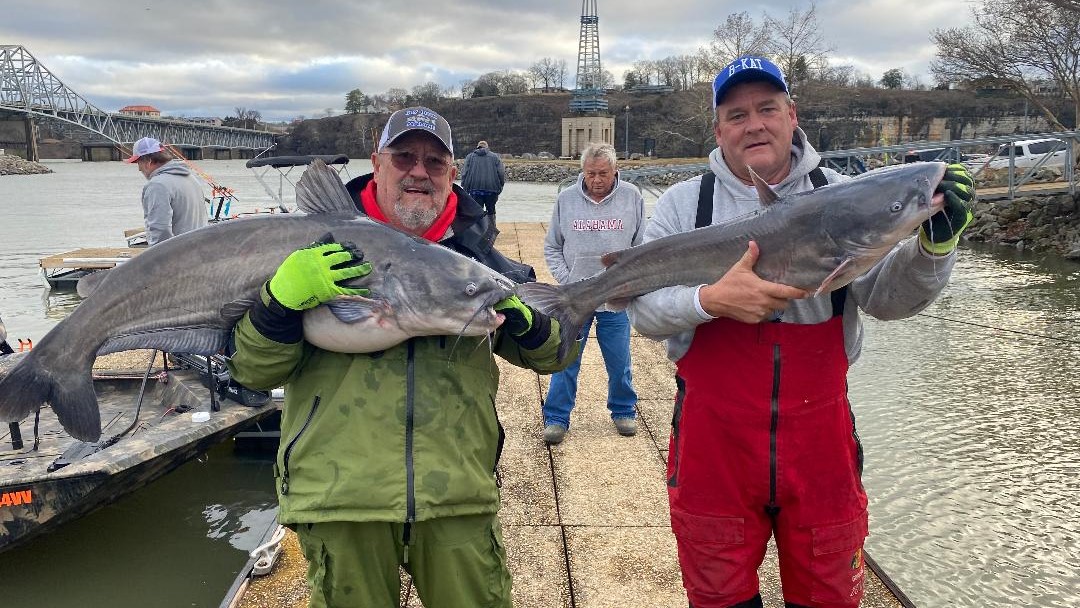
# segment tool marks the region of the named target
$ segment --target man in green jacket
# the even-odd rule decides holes
[[[399,565],[411,574],[423,604],[429,608],[509,607],[511,582],[497,512],[501,501],[495,473],[504,437],[495,407],[499,373],[494,354],[516,365],[549,374],[569,363],[558,359],[558,323],[512,297],[494,306],[505,318],[488,347],[484,337],[431,336],[413,338],[379,353],[345,354],[320,349],[302,340],[301,312],[341,295],[358,293],[340,283],[370,273],[371,263],[379,264],[378,251],[366,251],[371,262],[359,263],[348,245],[330,243],[303,248],[290,255],[263,289],[262,300],[236,325],[230,368],[235,380],[253,388],[285,387],[280,446],[274,469],[279,503],[279,521],[295,529],[308,562],[312,607],[397,607],[399,600]],[[450,127],[442,116],[426,108],[407,108],[391,115],[372,160],[374,172],[346,184],[361,212],[413,234],[465,253],[520,282],[534,278],[532,268],[509,260],[492,247],[495,232],[482,207],[453,183],[456,177]]]

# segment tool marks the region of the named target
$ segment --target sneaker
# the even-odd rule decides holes
[[[544,429],[544,441],[549,444],[557,444],[563,441],[568,428],[559,424],[547,424]]]
[[[620,436],[632,436],[636,435],[637,429],[637,423],[635,418],[629,418],[624,417],[613,419],[614,424]]]

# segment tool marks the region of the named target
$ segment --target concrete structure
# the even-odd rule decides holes
[[[597,142],[614,145],[615,118],[611,116],[598,116],[563,117],[562,122],[561,136],[562,142],[561,157],[577,157],[589,143]]]

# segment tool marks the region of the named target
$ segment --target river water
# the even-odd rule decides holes
[[[851,396],[866,454],[865,482],[870,499],[871,523],[868,551],[919,607],[1080,606],[1080,519],[1074,513],[1080,486],[1080,264],[987,248],[964,248],[948,290],[928,311],[910,320],[868,323],[864,355],[851,370]],[[143,489],[23,547],[0,554],[0,588],[5,604],[118,608],[145,606],[151,590],[157,606],[217,606],[273,515],[273,491],[269,458],[238,454],[225,444]],[[0,310],[14,346],[18,337],[38,339],[78,304],[75,295],[48,291],[38,269],[39,258],[81,247],[123,246],[122,230],[141,226],[140,190],[145,180],[132,165],[49,160],[53,175],[0,177]],[[499,221],[548,221],[556,187],[550,184],[509,183],[499,203]],[[270,207],[276,204],[241,161],[200,161],[199,167],[240,196],[232,212]],[[348,167],[352,177],[368,171],[370,163],[353,160]],[[285,183],[282,194],[291,203],[292,189]]]

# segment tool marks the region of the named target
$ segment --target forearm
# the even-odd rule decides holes
[[[866,274],[853,282],[851,287],[852,295],[862,310],[873,317],[883,320],[908,318],[923,310],[939,296],[949,281],[956,257],[955,252],[940,257],[923,251],[917,239],[909,239],[896,248]]]

